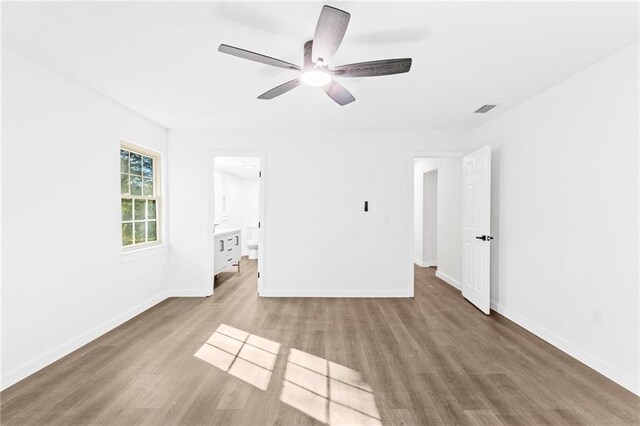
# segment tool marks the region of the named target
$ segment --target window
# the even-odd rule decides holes
[[[120,152],[121,215],[122,248],[128,248],[156,244],[160,241],[159,210],[159,155],[128,145],[122,145]]]

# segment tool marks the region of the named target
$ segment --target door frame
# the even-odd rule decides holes
[[[418,151],[409,153],[408,167],[409,171],[408,175],[410,192],[409,197],[409,224],[408,228],[409,236],[409,247],[407,269],[409,280],[408,286],[410,297],[414,297],[415,284],[414,267],[414,258],[413,253],[415,240],[414,235],[415,231],[414,222],[415,198],[415,187],[414,182],[415,164],[414,166],[415,159],[428,158],[462,158],[468,152],[454,151],[448,152]]]
[[[214,234],[215,212],[215,157],[255,157],[260,159],[260,168],[261,176],[259,179],[259,218],[260,226],[258,229],[259,240],[258,253],[258,265],[257,292],[259,296],[265,287],[265,280],[266,276],[265,267],[266,250],[265,225],[265,206],[267,155],[265,151],[247,150],[217,150],[213,151],[209,151],[207,189],[207,233],[206,244],[207,266],[207,288],[210,288],[210,295],[214,296],[214,247],[215,243]]]

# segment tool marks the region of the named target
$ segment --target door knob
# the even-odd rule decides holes
[[[481,235],[483,236],[477,236],[474,238],[485,241],[489,241],[495,238],[485,235]]]

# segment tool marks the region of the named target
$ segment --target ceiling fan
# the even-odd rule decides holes
[[[322,87],[329,97],[342,106],[356,100],[349,91],[336,81],[334,77],[361,77],[378,76],[405,73],[411,69],[412,58],[387,59],[363,62],[337,66],[332,68],[328,66],[341,43],[347,28],[351,14],[336,8],[324,5],[317,23],[313,40],[307,41],[304,45],[304,62],[303,67],[271,57],[243,49],[224,44],[219,45],[218,50],[223,53],[273,66],[297,71],[301,73],[299,77],[278,86],[260,95],[258,99],[272,99],[289,91],[304,83],[308,85]]]

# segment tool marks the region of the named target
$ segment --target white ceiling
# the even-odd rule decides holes
[[[520,3],[490,2],[436,2],[414,3],[364,2],[330,3],[351,13],[351,24],[332,65],[393,57],[413,57],[413,67],[409,74],[363,79],[340,79],[358,101],[345,107],[336,106],[319,88],[301,87],[269,102],[255,99],[259,94],[294,77],[296,73],[217,53],[219,43],[229,44],[301,64],[303,43],[312,37],[322,3],[311,2],[209,3],[177,3],[169,2],[19,3],[3,2],[2,31],[3,44],[95,89],[122,104],[168,128],[200,128],[220,126],[291,127],[394,127],[471,128],[527,99],[638,39],[638,3],[556,2]],[[500,105],[487,115],[472,114],[475,109],[490,102]]]
[[[258,174],[260,170],[260,159],[257,157],[215,157],[215,169],[229,173],[243,179],[258,178]]]

